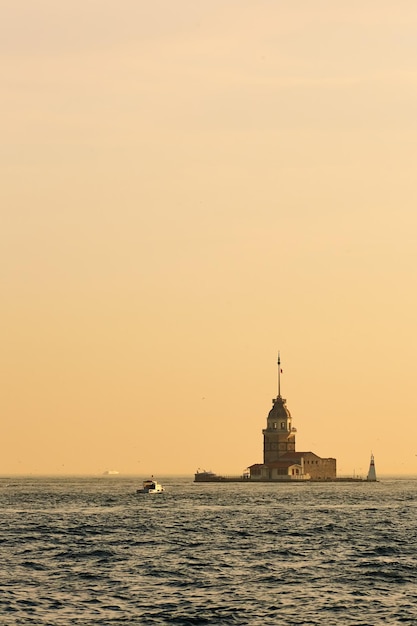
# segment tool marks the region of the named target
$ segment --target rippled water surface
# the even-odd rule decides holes
[[[135,495],[139,480],[116,476],[91,478],[0,478],[0,624],[73,625],[192,625],[196,624],[279,625],[339,625],[417,624],[417,479],[383,480],[377,483],[271,485],[235,484],[193,484],[191,478],[160,478],[167,490],[161,496]]]

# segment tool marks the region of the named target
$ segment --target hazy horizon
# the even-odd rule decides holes
[[[194,476],[195,472],[178,474],[145,472],[136,473],[120,473],[116,475],[109,476],[104,473],[78,473],[73,473],[8,473],[0,474],[0,480],[19,478],[52,478],[56,479],[75,478],[101,478],[110,480],[122,478],[128,480],[142,481],[153,476],[159,481],[182,479],[189,479],[194,483]],[[377,473],[377,482],[383,482],[387,480],[417,480],[417,474],[389,474]],[[276,485],[278,489],[280,484],[285,485],[289,485],[288,481],[274,481],[270,483]],[[265,484],[265,482],[246,481],[247,482],[237,484],[245,484],[256,485]],[[367,470],[365,473],[360,475],[356,474],[354,477],[363,479],[362,483],[366,481]],[[345,478],[353,477],[352,473],[338,477]],[[297,484],[310,484],[310,481],[298,481]],[[343,481],[337,484],[357,484],[354,482],[350,482],[344,483]],[[236,473],[234,474],[228,474],[229,477],[241,475]],[[331,481],[325,484],[336,484]],[[199,482],[200,486],[206,484]],[[226,484],[235,484],[233,483],[223,483]]]
[[[327,0],[275,1],[197,0],[109,3],[4,1],[0,27],[2,164],[0,252],[2,285],[0,410],[3,422],[0,474],[99,474],[110,468],[136,475],[193,474],[199,467],[231,475],[263,460],[263,428],[277,390],[277,352],[281,351],[282,368],[281,391],[297,429],[296,449],[336,458],[338,475],[366,475],[372,451],[378,476],[417,474],[417,396],[415,392],[417,225],[416,141],[417,5],[410,0],[331,3]]]

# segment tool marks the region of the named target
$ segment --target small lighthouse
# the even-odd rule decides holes
[[[368,473],[367,477],[367,481],[371,481],[374,482],[377,480],[376,475],[374,459],[374,455],[372,453],[371,455],[370,464]]]

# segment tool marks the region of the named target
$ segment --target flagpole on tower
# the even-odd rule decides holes
[[[281,396],[280,391],[280,375],[281,371],[280,362],[280,353],[278,350],[278,397],[280,397]]]

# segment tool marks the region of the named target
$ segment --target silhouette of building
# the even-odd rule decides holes
[[[270,481],[287,480],[331,480],[336,478],[336,458],[322,458],[310,451],[306,452],[297,452],[295,439],[296,429],[292,425],[292,419],[291,414],[286,405],[286,401],[281,395],[280,388],[281,362],[278,354],[278,396],[272,400],[273,405],[268,415],[266,428],[262,430],[264,443],[263,454],[263,462],[249,466],[250,480]]]

